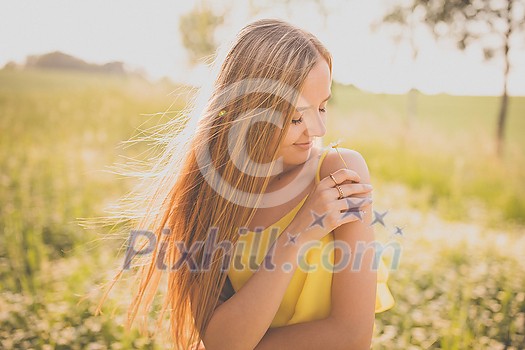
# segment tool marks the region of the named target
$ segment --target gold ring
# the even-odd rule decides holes
[[[345,196],[340,186],[338,185],[334,186],[337,188],[339,192],[339,196],[338,199],[341,199],[345,197]]]
[[[329,175],[334,182],[336,187],[338,185],[337,180],[336,182],[335,178],[331,172]]]

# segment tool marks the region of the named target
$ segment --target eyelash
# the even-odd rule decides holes
[[[296,120],[292,120],[292,122],[294,125],[298,125],[298,124],[302,123],[303,119],[302,115],[300,118]],[[320,109],[319,109],[321,113],[326,113],[326,108],[322,108]]]
[[[302,115],[300,118],[296,120],[292,120],[291,122],[295,125],[297,125],[301,123],[302,123],[303,119]]]

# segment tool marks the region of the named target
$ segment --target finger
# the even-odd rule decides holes
[[[339,217],[340,224],[357,221],[363,221],[367,212],[371,212],[372,208],[372,202],[369,202],[365,199],[363,203],[356,207],[345,210],[342,211]]]
[[[373,191],[373,186],[370,184],[345,184],[343,185],[339,185],[345,196],[345,197],[362,194],[368,194]],[[337,188],[334,189],[338,192]]]
[[[336,200],[334,206],[339,210],[345,210],[352,209],[363,208],[374,202],[371,198],[361,198],[351,197],[347,197],[342,199]]]
[[[338,185],[348,180],[356,182],[360,182],[360,178],[358,174],[354,171],[349,169],[344,168],[336,171],[332,174]],[[320,187],[325,188],[335,187],[336,184],[333,179],[329,176],[327,176],[320,181]]]
[[[357,183],[361,182],[361,178],[357,172],[353,170],[345,168],[342,168],[333,173],[334,176],[337,181],[338,184],[341,184],[345,182],[349,181],[353,183]]]
[[[360,209],[349,209],[351,210],[340,213],[337,223],[337,227],[343,224],[358,221],[362,221],[364,217],[365,213],[365,211]]]
[[[340,189],[341,187],[342,197],[359,197],[364,198],[371,197],[371,192],[374,188],[368,184],[348,184],[346,185],[339,185]],[[328,198],[340,199],[341,194],[336,187],[330,187],[330,188],[323,190],[329,192]]]

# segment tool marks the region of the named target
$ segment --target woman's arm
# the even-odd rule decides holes
[[[301,350],[340,349],[354,349],[348,341],[348,337],[343,333],[349,330],[342,328],[342,323],[331,317],[323,319],[274,328],[270,328],[258,345],[256,346],[255,350],[301,349]]]
[[[277,312],[289,284],[297,267],[297,255],[299,251],[299,245],[286,244],[288,235],[282,234],[275,241],[275,251],[271,247],[268,251],[273,253],[272,262],[275,268],[271,269],[263,262],[246,283],[230,298],[216,308],[211,318],[203,337],[203,342],[207,350],[224,349],[254,349],[269,328],[274,317]],[[287,273],[282,268],[283,263],[290,263],[293,269]],[[293,222],[284,231],[295,234]]]
[[[350,261],[345,268],[333,275],[332,288],[332,305],[331,316],[343,331],[349,349],[370,349],[374,325],[377,282],[377,273],[373,263],[376,256],[374,231],[371,225],[373,211],[371,203],[362,207],[365,212],[361,214],[362,219],[339,226],[334,231],[334,239],[349,246],[351,255]],[[360,183],[370,184],[370,175],[366,162],[360,153],[352,150],[341,148],[340,154],[346,164],[354,171],[358,173],[361,179]],[[333,154],[339,158],[337,163],[336,157],[331,157],[327,165],[330,172],[341,167],[341,160],[338,155]],[[335,249],[335,264],[337,264],[342,253],[340,249]]]
[[[333,275],[332,288],[332,308],[330,316],[325,319],[276,328],[270,328],[256,348],[257,350],[274,349],[370,349],[375,313],[375,304],[377,280],[376,272],[370,268],[372,262],[374,258],[374,235],[373,228],[369,225],[372,218],[372,204],[362,208],[367,212],[362,215],[363,221],[355,221],[341,225],[334,230],[334,239],[344,242],[350,246],[352,254],[350,261],[346,267]],[[370,183],[370,175],[364,159],[358,152],[340,148],[340,154],[351,169],[357,172],[361,179],[360,183]],[[321,168],[321,177],[334,172],[341,167],[342,163],[337,153],[328,154]],[[334,258],[336,266],[341,257],[341,250],[336,248]],[[360,269],[351,270],[355,259],[360,263]],[[365,249],[362,255],[356,254],[359,245]]]

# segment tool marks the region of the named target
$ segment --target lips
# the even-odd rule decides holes
[[[307,150],[311,148],[313,144],[312,140],[311,142],[303,143],[294,143],[294,145],[302,149]]]

